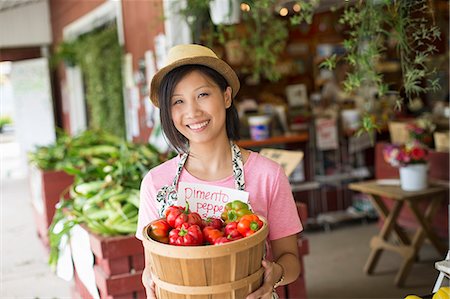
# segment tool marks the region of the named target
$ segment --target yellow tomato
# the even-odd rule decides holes
[[[432,299],[450,299],[450,287],[442,287],[433,295]]]

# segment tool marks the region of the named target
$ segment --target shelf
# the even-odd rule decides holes
[[[248,140],[250,139],[236,141],[238,145],[245,148],[260,147],[273,145],[278,144],[283,144],[298,143],[305,142],[309,140],[309,135],[307,131],[299,132],[293,134],[288,134],[279,136],[275,136],[267,139],[261,140]]]
[[[291,182],[291,186],[292,192],[299,192],[306,191],[315,190],[320,188],[320,183],[315,181],[306,181],[308,182],[292,183]]]
[[[350,172],[339,173],[331,175],[316,175],[315,179],[319,182],[323,184],[332,183],[339,183],[342,181],[350,180],[355,179],[360,179],[369,178],[371,175],[367,167],[359,167],[361,168],[356,168],[349,171]]]

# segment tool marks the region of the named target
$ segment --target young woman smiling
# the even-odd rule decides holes
[[[160,115],[163,130],[169,142],[180,153],[176,157],[152,169],[144,178],[141,185],[141,196],[137,237],[142,240],[142,230],[149,222],[162,216],[166,207],[176,203],[178,196],[178,183],[183,182],[224,187],[237,189],[243,192],[248,192],[248,200],[254,212],[265,217],[269,223],[268,247],[267,258],[261,263],[265,269],[264,282],[258,290],[248,295],[248,299],[277,297],[274,288],[295,281],[300,273],[297,242],[297,235],[302,229],[288,180],[281,166],[257,153],[240,148],[234,142],[239,139],[239,119],[233,100],[240,87],[239,81],[234,71],[210,49],[199,45],[178,45],[169,50],[167,65],[156,73],[152,80],[150,91],[150,98],[154,105],[160,108]],[[149,268],[145,267],[142,280],[149,298],[156,298],[155,289]]]

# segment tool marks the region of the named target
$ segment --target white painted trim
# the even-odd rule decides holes
[[[63,28],[63,34],[64,40],[74,40],[79,36],[86,33],[91,31],[103,25],[108,22],[113,20],[117,18],[118,11],[122,12],[121,11],[121,1],[113,0],[109,0],[95,9],[86,14]]]
[[[179,44],[187,44],[192,43],[192,38],[190,29],[183,17],[178,14],[179,10],[187,6],[187,0],[180,0],[176,1],[170,0],[163,0],[163,8],[165,20],[164,22],[164,26],[166,38],[166,45],[167,49]]]
[[[87,122],[85,102],[84,95],[83,78],[82,73],[79,67],[75,66],[66,68],[66,74],[67,90],[69,98],[69,107],[70,115],[69,119],[70,125],[70,131],[73,136],[87,129]]]

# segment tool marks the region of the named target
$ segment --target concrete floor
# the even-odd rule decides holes
[[[305,232],[305,236],[309,239],[310,253],[305,258],[305,275],[308,298],[314,299],[325,298],[403,298],[409,294],[425,295],[430,294],[438,273],[434,268],[434,262],[445,258],[438,255],[429,244],[425,244],[420,253],[420,261],[414,265],[404,288],[397,288],[394,284],[394,278],[401,261],[396,254],[386,253],[382,256],[374,276],[366,276],[362,269],[369,253],[369,240],[377,231],[376,224],[353,223],[352,225],[342,225],[334,228],[329,232],[321,231]],[[26,172],[19,167],[17,143],[2,142],[0,138],[1,202],[1,265],[0,298],[72,298],[73,283],[64,281],[53,274],[47,264],[47,254],[36,234]]]
[[[369,253],[369,246],[370,238],[379,231],[376,223],[367,224],[355,223],[350,225],[342,225],[333,229],[329,232],[306,232],[305,234],[310,243],[310,253],[305,259],[305,275],[308,298],[314,299],[327,298],[403,298],[410,294],[422,296],[430,295],[438,274],[434,267],[434,263],[445,258],[440,256],[430,243],[425,243],[419,253],[419,261],[414,264],[406,281],[405,286],[400,288],[395,286],[394,280],[402,261],[400,256],[392,252],[383,252],[373,275],[368,276],[362,271]]]

